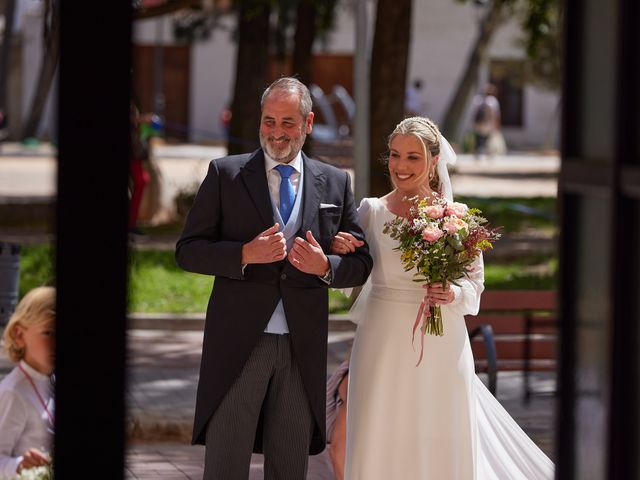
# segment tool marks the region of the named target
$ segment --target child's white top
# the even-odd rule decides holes
[[[0,382],[0,480],[7,480],[15,478],[17,465],[22,461],[22,454],[30,448],[36,448],[44,452],[50,452],[53,439],[53,427],[48,416],[54,414],[54,407],[53,390],[49,376],[40,373],[31,367],[25,361],[20,361],[20,365],[29,376],[33,382],[33,387],[24,372],[17,366]],[[47,408],[45,409],[38,395],[34,390],[34,385]]]

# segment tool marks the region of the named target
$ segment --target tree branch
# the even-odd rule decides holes
[[[200,0],[168,0],[166,3],[146,8],[144,7],[134,10],[133,19],[138,20],[152,18],[167,15],[186,8],[202,7],[204,1]]]

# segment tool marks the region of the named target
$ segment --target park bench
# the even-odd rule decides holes
[[[553,371],[556,366],[556,340],[557,336],[556,291],[517,290],[519,291],[486,291],[482,293],[480,310],[477,316],[466,315],[466,320],[477,372],[485,372],[488,377],[488,388],[495,395],[498,371],[524,371],[524,398],[527,402],[534,393],[530,384],[530,372],[535,371]]]

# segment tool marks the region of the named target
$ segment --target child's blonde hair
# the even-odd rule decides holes
[[[56,292],[54,287],[37,287],[27,293],[19,303],[15,311],[11,317],[3,333],[4,346],[10,359],[14,362],[18,362],[24,357],[25,353],[24,349],[18,346],[16,338],[16,326],[20,325],[26,328],[43,323],[47,321],[55,319],[56,309]]]

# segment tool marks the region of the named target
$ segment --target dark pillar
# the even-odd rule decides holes
[[[560,293],[561,346],[559,379],[560,395],[557,435],[557,479],[636,479],[640,473],[640,374],[640,256],[638,248],[640,241],[640,82],[639,30],[640,10],[637,0],[565,0],[566,39],[564,47],[563,122],[562,162],[559,197],[561,206]]]
[[[59,150],[57,224],[57,285],[56,430],[54,456],[56,478],[77,478],[114,479],[123,478],[124,438],[125,321],[126,315],[127,244],[127,189],[129,146],[129,113],[131,2],[105,2],[93,5],[54,1],[61,17],[60,42],[61,46],[59,88]]]

